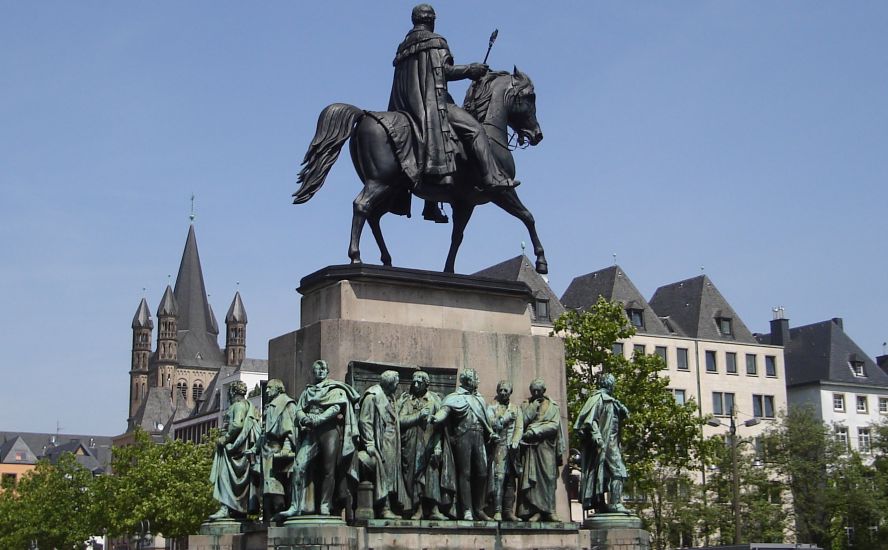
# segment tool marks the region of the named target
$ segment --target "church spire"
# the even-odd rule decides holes
[[[233,299],[225,319],[227,329],[226,336],[226,364],[230,366],[238,366],[243,362],[245,355],[245,332],[247,321],[247,315],[239,291],[237,291]]]

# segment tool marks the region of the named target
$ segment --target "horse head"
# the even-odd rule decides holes
[[[506,72],[491,72],[471,85],[468,89],[463,107],[478,120],[488,126],[497,128],[505,138],[506,126],[510,127],[516,132],[520,144],[536,145],[542,140],[543,135],[536,117],[535,93],[533,84],[530,78],[515,67],[512,73]]]
[[[533,146],[537,145],[544,137],[536,117],[536,97],[533,83],[529,77],[515,66],[513,72],[510,76],[510,87],[506,92],[505,99],[508,111],[508,124],[518,135],[519,144],[522,145],[526,142]]]

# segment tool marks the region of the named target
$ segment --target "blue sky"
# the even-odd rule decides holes
[[[372,110],[385,109],[391,84],[393,52],[409,28],[410,2],[17,2],[0,0],[0,281],[4,297],[0,313],[0,429],[55,431],[113,434],[125,429],[132,315],[144,293],[154,311],[170,275],[175,275],[187,231],[191,193],[196,194],[196,230],[210,300],[221,322],[238,284],[248,312],[248,357],[266,357],[268,339],[298,328],[298,279],[326,265],[345,262],[352,201],[360,186],[345,153],[322,189],[307,205],[290,205],[296,174],[322,107],[341,101]],[[517,65],[535,81],[543,143],[516,153],[521,197],[534,214],[549,259],[551,286],[560,296],[572,278],[618,262],[647,298],[661,285],[698,275],[702,266],[752,331],[766,331],[773,306],[784,305],[792,327],[841,316],[847,332],[873,357],[888,339],[885,236],[888,223],[888,5],[880,2],[483,2],[437,2],[438,31],[447,38],[457,62],[480,61],[493,28],[501,30],[489,62],[497,70]],[[468,274],[518,254],[527,237],[519,221],[489,205],[475,211],[456,269]],[[382,225],[397,266],[441,269],[451,228],[421,221],[417,205],[413,219],[386,217]],[[378,255],[368,231],[363,244],[365,262],[376,262]],[[466,85],[455,82],[452,95],[461,99]]]

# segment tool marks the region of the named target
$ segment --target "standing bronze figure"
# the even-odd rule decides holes
[[[559,406],[545,395],[546,385],[542,379],[538,378],[531,382],[529,389],[532,397],[523,405],[524,423],[524,432],[520,441],[522,449],[518,515],[526,519],[538,514],[540,521],[557,522],[555,493],[559,476],[559,467],[563,464],[564,444]]]
[[[219,510],[208,519],[219,520],[234,516],[242,519],[246,514],[257,512],[259,507],[259,488],[255,482],[250,452],[259,438],[261,423],[258,411],[245,397],[247,390],[246,384],[240,381],[235,381],[228,388],[230,403],[224,415],[221,435],[217,439],[215,453],[210,478],[213,488],[213,496],[221,505]]]
[[[628,477],[628,473],[622,457],[620,445],[620,434],[622,422],[629,417],[629,410],[612,395],[615,385],[615,377],[610,374],[604,374],[600,380],[599,387],[588,399],[581,410],[574,425],[574,430],[579,433],[582,441],[581,456],[581,482],[579,494],[583,509],[599,512],[610,512],[629,513],[622,503],[623,484]],[[607,493],[609,497],[609,504],[604,497]]]
[[[445,520],[449,518],[443,513],[450,508],[455,499],[456,485],[454,464],[449,441],[440,425],[436,430],[430,419],[440,410],[442,402],[438,394],[428,390],[430,379],[427,372],[419,371],[413,374],[410,390],[401,394],[397,402],[401,434],[402,472],[410,506],[405,511],[415,519]]]
[[[535,92],[530,78],[516,68],[511,72],[489,72],[484,64],[454,65],[445,39],[434,32],[435,13],[429,5],[419,5],[413,11],[414,27],[399,47],[394,62],[395,74],[388,112],[366,112],[354,106],[340,103],[330,105],[321,112],[315,135],[306,154],[299,175],[300,188],[293,194],[295,205],[307,202],[322,186],[343,145],[351,138],[350,150],[354,166],[365,187],[353,202],[353,217],[348,255],[352,263],[361,263],[360,239],[365,223],[369,223],[385,266],[393,265],[380,228],[380,218],[388,212],[409,216],[411,194],[433,202],[449,202],[453,209],[453,230],[444,272],[454,272],[456,254],[475,206],[492,202],[524,222],[535,250],[537,272],[547,274],[548,268],[533,216],[516,195],[515,164],[508,146],[507,127],[516,131],[520,143],[538,144],[544,138],[536,117]],[[446,88],[447,80],[473,79],[462,108],[455,106]],[[441,222],[442,213],[425,209],[426,217]]]
[[[367,388],[361,397],[359,409],[358,424],[361,446],[358,456],[362,472],[361,479],[373,482],[374,488],[373,496],[375,516],[382,519],[401,519],[392,509],[401,510],[407,507],[407,498],[401,474],[401,437],[398,417],[394,404],[394,400],[399,381],[398,372],[389,370],[382,373],[380,377],[380,383]]]
[[[286,393],[284,383],[278,379],[268,380],[266,388],[267,403],[265,407],[262,432],[251,454],[259,455],[260,459],[259,463],[262,477],[262,500],[263,518],[267,523],[277,513],[287,507],[290,493],[290,480],[298,434],[298,429],[295,422],[296,410],[295,401]]]
[[[518,406],[509,401],[514,390],[510,381],[502,380],[497,384],[496,403],[489,406],[489,413],[493,421],[493,428],[499,438],[493,446],[491,461],[491,491],[493,503],[494,521],[520,521],[515,514],[516,490],[516,480],[519,469],[519,446],[524,430],[524,415]]]
[[[305,387],[297,403],[296,418],[300,433],[293,470],[291,505],[289,509],[278,515],[279,519],[308,514],[332,515],[348,496],[347,481],[358,436],[357,423],[354,407],[360,395],[350,386],[342,382],[328,379],[329,369],[325,361],[319,359],[312,366],[316,382]],[[313,491],[313,499],[308,496],[309,485]]]
[[[462,511],[462,519],[487,521],[491,519],[484,511],[487,495],[488,463],[486,446],[497,441],[498,437],[493,428],[489,412],[483,398],[477,393],[478,383],[478,376],[474,369],[469,368],[462,371],[459,377],[460,387],[444,399],[441,410],[430,418],[433,423],[448,422],[446,426],[454,456],[457,473],[457,482],[459,501]]]

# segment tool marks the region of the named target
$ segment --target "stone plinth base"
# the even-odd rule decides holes
[[[580,531],[580,544],[577,548],[604,550],[650,550],[650,534],[645,530],[638,528],[612,528],[610,529],[584,529]]]
[[[189,550],[267,550],[268,542],[266,530],[262,525],[245,521],[228,520],[202,524],[199,535],[190,535],[188,544]]]
[[[634,515],[623,513],[597,513],[585,519],[583,523],[583,528],[593,530],[624,529],[642,529],[642,523],[640,518]]]
[[[365,525],[347,525],[343,523],[315,522],[304,519],[254,532],[230,534],[223,533],[194,535],[189,538],[189,548],[195,550],[491,550],[650,550],[650,534],[640,528],[580,529],[576,522],[520,522],[369,520]]]

